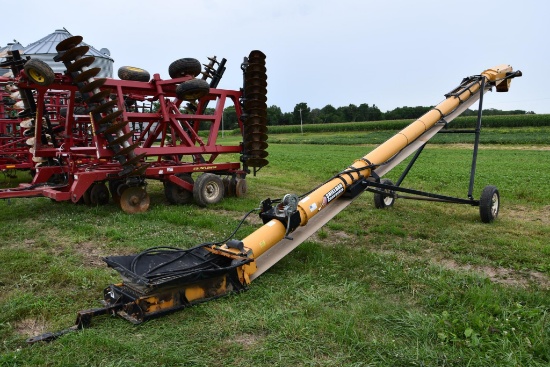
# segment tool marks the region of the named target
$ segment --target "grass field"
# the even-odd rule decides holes
[[[104,286],[119,281],[119,275],[102,264],[102,256],[134,253],[153,246],[166,245],[184,247],[224,238],[238,225],[242,215],[266,198],[278,198],[287,193],[305,193],[374,148],[369,138],[343,134],[278,135],[270,136],[270,164],[248,180],[249,192],[246,198],[228,198],[209,208],[167,205],[160,183],[151,182],[148,188],[152,203],[148,212],[130,217],[112,204],[97,208],[53,202],[46,198],[0,201],[0,311],[0,366],[267,366],[550,366],[550,149],[538,140],[547,132],[534,129],[516,144],[484,143],[480,148],[475,193],[477,198],[485,184],[499,186],[502,207],[498,219],[490,225],[481,223],[477,207],[401,200],[388,210],[375,210],[371,194],[366,193],[301,246],[252,283],[247,292],[203,304],[134,326],[119,318],[101,317],[94,319],[91,329],[69,334],[49,344],[25,345],[27,337],[72,326],[77,311],[99,306]],[[466,197],[472,148],[461,142],[428,146],[402,186],[462,197]],[[258,218],[250,218],[235,236],[241,239],[260,225]],[[395,180],[399,176],[401,165],[386,176]]]

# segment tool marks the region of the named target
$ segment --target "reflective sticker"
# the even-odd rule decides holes
[[[275,223],[274,221],[273,221],[271,221],[266,224],[266,225],[270,227],[271,227],[276,224]]]
[[[304,203],[309,200],[309,196],[307,196],[301,200],[300,203]]]

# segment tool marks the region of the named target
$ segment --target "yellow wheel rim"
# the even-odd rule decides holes
[[[45,77],[40,73],[37,71],[33,69],[30,69],[28,75],[29,73],[29,77],[30,77],[37,83],[42,83],[45,81]]]

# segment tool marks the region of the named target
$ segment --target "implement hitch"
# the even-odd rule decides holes
[[[98,308],[79,311],[77,315],[77,319],[75,323],[72,327],[56,332],[50,332],[46,333],[30,338],[26,340],[28,344],[32,344],[38,342],[47,342],[52,341],[68,333],[80,330],[90,326],[92,317],[101,315],[110,314],[114,314],[123,307],[123,304],[116,304],[108,306],[102,308]]]

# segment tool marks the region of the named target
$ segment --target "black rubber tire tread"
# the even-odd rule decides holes
[[[208,205],[216,204],[222,200],[224,196],[224,185],[221,178],[217,175],[210,173],[202,173],[197,179],[194,184],[193,192],[193,196],[196,203],[200,206],[204,207]]]
[[[388,198],[388,196],[381,193],[375,193],[374,196],[374,204],[377,209],[385,209],[385,208],[393,206],[395,200],[393,197],[392,200],[388,203],[384,200]],[[392,181],[388,179],[383,179],[380,181],[382,184],[393,185]]]
[[[27,76],[32,82],[41,86],[47,86],[53,83],[55,79],[55,73],[49,65],[43,61],[38,59],[29,59],[24,65],[24,69]]]
[[[93,206],[99,206],[108,204],[110,195],[109,191],[105,183],[101,182],[97,182],[90,188],[90,204]]]
[[[120,196],[118,193],[118,189],[121,185],[125,184],[125,180],[110,180],[108,183],[108,187],[114,202],[118,204],[120,201]]]
[[[147,82],[150,80],[150,73],[143,69],[137,67],[129,66],[123,66],[118,69],[118,77],[122,80],[136,81]]]
[[[193,200],[193,192],[186,190],[180,186],[170,181],[165,181],[164,190],[165,196],[169,203],[172,204],[178,205],[191,203]],[[190,174],[177,174],[176,176],[185,181],[193,185],[194,181]]]
[[[500,207],[500,195],[498,189],[494,186],[490,185],[483,188],[481,195],[479,208],[480,214],[481,219],[483,223],[491,223],[497,218]],[[496,196],[496,208],[494,208],[494,204],[493,200]]]
[[[200,74],[202,68],[201,64],[197,59],[191,58],[183,58],[175,61],[170,64],[168,70],[170,77],[173,79],[188,75],[195,77]]]
[[[196,100],[208,94],[210,89],[209,83],[204,80],[200,79],[195,79],[184,82],[178,85],[176,89],[176,95],[179,99],[191,101]]]

